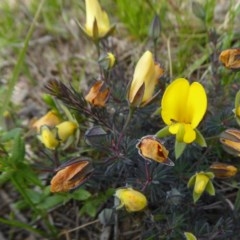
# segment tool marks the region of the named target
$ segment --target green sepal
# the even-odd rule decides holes
[[[181,156],[187,145],[185,142],[181,142],[177,141],[177,138],[175,141],[175,147],[174,145],[175,153],[175,158],[177,159]]]
[[[210,181],[208,181],[207,185],[205,189],[205,190],[209,195],[214,196],[215,194],[215,189],[212,182]]]
[[[239,90],[236,95],[235,98],[235,109],[232,111],[234,112],[237,124],[240,125],[240,118],[237,114],[237,112],[236,114],[237,110],[240,106],[240,90]]]
[[[169,131],[169,126],[167,126],[158,131],[155,135],[157,138],[161,138],[171,135]]]
[[[192,176],[189,180],[187,186],[189,188],[193,186],[194,186],[196,179],[196,174]]]
[[[202,147],[207,147],[207,143],[206,143],[205,139],[198,129],[195,129],[196,135],[196,137],[195,142]]]
[[[197,239],[192,233],[188,232],[184,232],[184,233],[186,240],[197,240]]]
[[[201,196],[203,192],[199,193],[196,193],[194,190],[193,192],[193,199],[195,204],[197,202]]]

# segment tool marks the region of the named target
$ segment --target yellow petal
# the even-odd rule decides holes
[[[128,98],[130,103],[132,103],[135,97],[138,93],[143,84],[145,85],[144,92],[142,99],[142,103],[146,102],[152,98],[154,94],[155,87],[157,83],[158,79],[163,73],[163,69],[157,64],[155,64],[152,53],[150,51],[146,51],[141,57],[138,62],[135,68],[135,69],[132,82],[130,88]]]
[[[125,206],[126,210],[130,212],[134,212],[143,210],[147,205],[147,201],[146,197],[142,193],[135,190],[131,188],[123,188],[117,190],[115,195],[119,198],[121,202],[121,206]]]
[[[209,180],[209,179],[205,174],[199,173],[197,174],[196,175],[196,179],[194,188],[194,192],[198,194],[199,194],[203,193]]]
[[[96,21],[98,32],[99,37],[103,37],[108,31],[110,29],[110,25],[109,21],[108,16],[105,11],[103,11],[98,1],[99,0],[85,0],[86,4],[86,23],[85,25],[86,31],[90,37],[93,37],[93,35],[94,21]]]
[[[190,124],[185,124],[184,127],[185,127],[185,131],[183,139],[183,142],[188,143],[189,143],[193,142],[196,138],[196,133],[195,131]]]
[[[207,107],[207,98],[205,90],[201,84],[197,82],[193,82],[190,87],[189,92],[188,100],[186,108],[187,111],[186,114],[188,117],[188,123],[191,123],[192,128],[196,128],[203,117],[206,111]]]
[[[74,134],[78,126],[77,125],[75,122],[67,121],[65,121],[61,123],[57,125],[56,124],[57,131],[58,129],[57,134],[60,140],[65,141],[72,135]]]
[[[188,96],[189,88],[189,82],[185,79],[183,78],[179,78],[172,82],[166,89],[163,95],[161,104],[162,108],[161,114],[162,116],[163,121],[168,125],[170,125],[174,122],[185,122],[186,113],[185,115],[186,108],[186,104]]]
[[[43,143],[46,148],[54,150],[54,148],[55,150],[57,146],[58,148],[59,142],[53,133],[49,128],[48,126],[42,126],[40,130],[40,135],[38,136],[39,140]]]
[[[56,111],[52,110],[48,112],[45,115],[40,118],[35,122],[34,123],[32,126],[34,129],[35,127],[38,132],[39,132],[41,127],[41,126],[46,125],[50,127],[53,127],[61,122],[61,121],[60,117]]]

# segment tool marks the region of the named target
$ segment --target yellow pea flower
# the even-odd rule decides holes
[[[53,127],[61,122],[61,119],[57,112],[53,110],[48,111],[44,116],[43,116],[33,123],[32,127],[36,129],[38,133],[40,130],[41,126],[45,125],[51,127]]]
[[[86,10],[86,20],[85,27],[80,26],[83,31],[91,38],[95,41],[96,40],[106,37],[114,30],[114,26],[110,26],[110,22],[107,14],[101,7],[98,1],[99,0],[85,0]]]
[[[38,139],[43,143],[45,147],[49,149],[54,150],[58,147],[60,143],[53,132],[48,126],[44,125],[45,126],[41,126],[40,131],[40,135],[39,133]]]
[[[211,172],[206,172],[200,171],[202,172],[197,173],[190,178],[188,182],[188,187],[194,187],[193,194],[194,203],[195,201],[196,203],[203,193],[205,191],[212,196],[215,195],[215,190],[211,180],[214,178],[214,174]]]
[[[154,62],[153,54],[149,51],[146,51],[141,57],[137,63],[134,73],[132,82],[131,83],[128,93],[128,100],[131,106],[138,107],[142,107],[146,105],[154,98],[154,94],[155,86],[157,85],[158,79],[162,76],[164,71],[163,70],[159,65]]]
[[[140,192],[133,189],[129,187],[130,188],[121,188],[116,191],[115,195],[121,202],[120,206],[118,207],[120,208],[124,206],[128,212],[134,212],[143,210],[147,205],[147,200],[145,196]]]
[[[168,126],[168,131],[172,134],[176,134],[176,138],[178,142],[191,143],[196,139],[196,129],[203,117],[206,111],[207,107],[207,98],[205,90],[201,84],[197,82],[193,82],[190,86],[188,79],[180,78],[172,82],[166,89],[162,98],[161,105],[161,115],[163,120]]]
[[[78,126],[75,122],[69,121],[65,121],[61,123],[57,125],[56,124],[57,134],[57,135],[60,140],[64,142],[65,141],[71,136],[74,134]]]

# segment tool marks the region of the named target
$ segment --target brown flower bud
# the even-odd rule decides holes
[[[92,166],[89,160],[81,160],[77,158],[69,161],[63,164],[58,168],[56,170],[56,175],[52,178],[51,183],[50,191],[53,192],[65,192],[76,189],[78,187],[84,183],[89,177],[92,174],[93,170]]]
[[[235,176],[238,171],[238,170],[235,166],[228,164],[217,162],[213,163],[210,167],[210,169],[214,174],[216,178],[229,178]]]
[[[226,130],[220,134],[220,139],[219,139],[222,144],[223,149],[227,152],[235,156],[240,156],[240,130],[236,129],[228,129]]]
[[[220,62],[222,62],[225,67],[231,69],[235,70],[239,70],[240,68],[240,48],[236,48],[232,49],[227,49],[221,52],[219,58]]]
[[[109,88],[105,88],[105,86],[104,81],[98,81],[94,83],[94,84],[91,88],[89,92],[85,97],[86,101],[87,101],[91,104],[97,107],[104,107],[106,102],[107,101],[109,96],[110,90]]]
[[[152,135],[147,135],[140,139],[136,146],[138,148],[138,152],[144,159],[148,160],[152,160],[166,165],[173,166],[174,166],[174,163],[168,158],[168,154],[169,152],[165,147],[160,141],[159,139]]]

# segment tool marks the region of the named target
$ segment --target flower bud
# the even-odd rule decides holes
[[[108,100],[110,92],[110,89],[105,87],[104,81],[98,81],[94,83],[94,84],[91,88],[89,92],[85,97],[85,100],[89,102],[91,104],[97,107],[104,107],[107,100]]]
[[[159,38],[161,30],[161,24],[160,19],[158,15],[155,15],[151,23],[149,30],[149,35],[153,40],[157,40]]]
[[[112,53],[108,52],[108,53],[101,56],[100,57],[98,61],[98,62],[103,69],[106,70],[110,70],[114,66],[116,61],[115,57]]]
[[[50,185],[51,183],[50,190],[52,192],[67,192],[75,189],[81,185],[89,178],[93,171],[92,165],[91,164],[89,160],[86,160],[74,159],[62,164],[59,168],[55,169],[56,173],[52,179]]]
[[[86,10],[86,22],[84,27],[79,24],[80,27],[83,32],[84,33],[89,37],[95,41],[97,41],[108,36],[114,31],[115,27],[110,25],[109,19],[107,14],[101,7],[98,1],[99,0],[85,0]]]
[[[188,187],[194,187],[193,194],[194,203],[196,203],[203,193],[204,192],[206,192],[212,196],[215,195],[215,190],[211,180],[214,178],[214,174],[211,172],[200,172],[198,173],[197,173],[190,178],[188,182]]]
[[[136,146],[138,148],[138,152],[144,159],[148,160],[152,160],[157,162],[160,163],[171,166],[174,166],[174,164],[168,157],[169,152],[161,142],[161,141],[154,136],[152,135],[148,135],[143,137],[142,137]]]
[[[240,130],[234,129],[228,129],[226,130],[220,134],[220,139],[219,139],[221,143],[224,150],[229,153],[235,156],[240,156]]]
[[[129,91],[128,92],[128,96],[127,96],[130,106],[135,107],[142,107],[148,104],[153,100],[156,95],[156,93],[154,97],[154,91],[157,84],[158,80],[163,74],[163,69],[157,64],[154,61],[152,53],[150,51],[146,51],[139,60],[135,68],[133,79],[130,85]]]
[[[121,202],[120,206],[117,208],[120,208],[124,206],[128,212],[134,212],[143,210],[147,205],[147,200],[145,196],[140,192],[133,189],[129,187],[130,188],[121,188],[116,191],[115,195]]]
[[[232,49],[227,49],[221,52],[219,57],[219,61],[227,68],[234,70],[240,70],[240,48],[234,48]]]
[[[71,136],[74,134],[78,126],[75,122],[69,121],[65,121],[61,123],[57,125],[56,124],[57,134],[57,135],[60,140],[64,142],[65,141]]]
[[[45,125],[49,127],[53,127],[61,122],[61,119],[57,112],[53,110],[52,110],[48,112],[34,123],[32,126],[32,127],[36,129],[38,133],[40,130],[41,126]]]
[[[214,174],[216,178],[229,178],[235,176],[238,171],[238,170],[235,166],[228,164],[217,162],[213,163],[210,167],[210,169]]]
[[[54,150],[58,147],[60,143],[53,132],[48,126],[44,125],[42,126],[41,126],[40,130],[40,134],[38,135],[38,139],[43,143],[45,147],[49,149]]]

